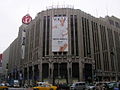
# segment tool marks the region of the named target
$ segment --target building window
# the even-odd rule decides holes
[[[49,36],[50,31],[49,33],[50,29],[50,16],[47,16],[47,44],[46,55],[49,55],[49,39],[50,41]]]
[[[87,38],[87,45],[88,43],[87,48],[88,46],[87,55],[89,57],[91,57],[91,50],[90,39],[89,26],[89,20],[87,18],[86,22],[87,26],[86,24],[87,32],[87,36],[86,34]]]
[[[70,20],[71,32],[71,54],[74,55],[74,30],[73,19],[73,15],[70,16]]]
[[[97,70],[101,70],[102,69],[101,66],[101,60],[100,53],[96,53],[98,54],[94,54],[95,64],[95,69]]]
[[[54,55],[57,55],[57,52],[53,52]]]
[[[116,53],[115,55],[117,56],[115,56],[117,60],[118,71],[120,72],[120,41],[118,32],[114,31],[115,41],[116,51],[115,49]]]
[[[36,22],[36,26],[35,39],[35,48],[39,46],[39,42],[40,30],[40,20],[37,20]]]
[[[82,18],[82,24],[83,34],[83,38],[84,52],[84,57],[91,57],[91,52],[90,39],[89,27],[89,23],[88,19],[87,19],[83,17]]]
[[[45,39],[46,31],[46,16],[44,16],[43,21],[43,53],[42,54],[44,58],[45,54],[45,48],[46,42],[45,44],[46,38]]]
[[[109,71],[109,65],[108,56],[108,52],[103,52],[103,59],[104,69],[105,71]]]
[[[109,47],[110,53],[110,57],[111,67],[112,71],[115,71],[115,64],[114,66],[115,62],[114,57],[114,53],[113,49],[114,47],[113,36],[112,29],[107,28],[108,34]]]
[[[114,21],[113,20],[109,20],[109,23],[112,25],[114,25]]]
[[[120,26],[118,22],[115,22],[116,27],[119,28],[120,28]]]
[[[85,47],[86,49],[85,37],[85,24],[83,16],[82,19],[82,24],[83,36],[83,42],[84,46],[83,44],[84,48],[84,57],[86,57],[86,51]]]
[[[100,25],[101,38],[102,46],[102,50],[107,50],[107,44],[106,35],[105,26]]]
[[[77,25],[78,27],[77,22],[77,15],[74,16],[75,24],[75,37],[76,49],[76,56],[79,56],[79,52],[78,41],[78,32]]]
[[[109,46],[111,50],[114,46],[113,38],[112,29],[107,28],[108,34],[108,36]]]
[[[98,24],[92,21],[91,23],[92,29],[93,42],[94,48],[94,53],[96,53],[100,51],[99,47],[100,49],[99,44],[98,29]]]

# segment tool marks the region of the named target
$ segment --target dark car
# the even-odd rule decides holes
[[[57,90],[69,90],[70,87],[69,84],[60,84],[56,86],[58,87]]]

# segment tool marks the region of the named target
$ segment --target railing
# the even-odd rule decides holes
[[[50,9],[61,8],[69,8],[73,9],[75,7],[72,5],[54,5],[46,7],[46,9]]]

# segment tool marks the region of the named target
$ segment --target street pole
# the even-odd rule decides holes
[[[60,73],[60,69],[59,71],[60,67],[60,65],[59,67],[60,63],[58,63],[58,83],[59,85]]]

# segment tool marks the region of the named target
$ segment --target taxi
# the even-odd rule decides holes
[[[0,90],[8,90],[8,87],[4,85],[0,84]]]
[[[38,82],[36,87],[33,87],[33,90],[57,90],[57,87],[55,86],[51,86],[53,85],[43,82]]]

